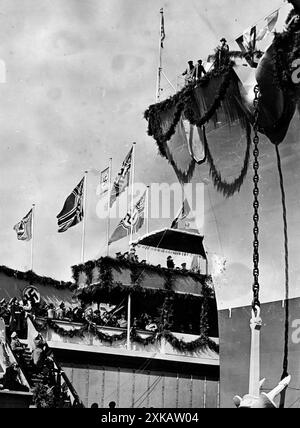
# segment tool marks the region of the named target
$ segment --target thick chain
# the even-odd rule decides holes
[[[253,287],[253,299],[252,306],[255,313],[258,306],[260,308],[259,293],[260,289],[259,282],[259,198],[259,186],[258,188],[259,180],[259,149],[258,147],[259,143],[258,128],[259,106],[259,100],[260,92],[257,84],[254,89],[255,97],[253,102],[254,110],[254,137],[253,141],[254,145],[253,156],[254,157],[253,164],[253,168],[254,172],[253,181],[254,185],[253,192],[254,199],[253,204],[254,211],[253,220],[253,238],[253,276],[254,280]]]

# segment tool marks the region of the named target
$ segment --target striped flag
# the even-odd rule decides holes
[[[113,184],[111,193],[110,198],[110,207],[113,207],[112,206],[115,201],[126,189],[129,185],[130,181],[130,173],[132,161],[133,152],[133,148],[131,148],[131,149],[123,162],[121,169]]]
[[[64,205],[62,211],[57,215],[58,223],[58,232],[61,233],[66,231],[66,230],[82,221],[84,215],[83,208],[83,203],[84,183],[85,179],[84,177],[72,192],[67,198]]]
[[[164,18],[163,9],[162,7],[160,11],[161,15],[161,35],[160,33],[161,39],[160,38],[161,42],[161,48],[165,47],[164,46],[163,43],[165,39],[166,36],[165,31]]]
[[[25,217],[18,223],[13,227],[17,234],[17,239],[19,240],[26,241],[30,241],[32,238],[32,224],[33,210],[31,209]]]
[[[117,241],[126,237],[131,230],[131,227],[133,227],[133,233],[137,233],[139,229],[143,226],[144,222],[144,216],[146,196],[147,191],[145,191],[143,195],[139,200],[135,206],[132,213],[131,209],[123,219],[122,219],[112,235],[109,241],[109,246],[113,242]]]

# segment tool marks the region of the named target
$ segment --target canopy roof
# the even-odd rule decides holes
[[[186,230],[172,229],[164,229],[162,230],[153,232],[144,236],[135,242],[133,244],[148,248],[152,248],[156,250],[185,255],[193,255],[200,256],[206,260],[206,253],[203,245],[203,241],[204,237],[198,234],[185,231]]]

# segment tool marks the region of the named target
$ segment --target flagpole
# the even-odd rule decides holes
[[[149,204],[150,196],[150,187],[148,184],[147,189],[146,207],[147,218],[146,223],[146,232],[147,236],[149,234],[149,230],[150,214],[150,202]],[[146,260],[148,263],[148,255],[149,251],[147,248],[146,253]]]
[[[87,179],[88,171],[85,171],[84,180],[83,199],[83,214],[82,237],[81,256],[81,263],[84,263],[85,249],[85,242],[86,222],[86,216],[87,194]]]
[[[109,161],[109,181],[108,200],[108,207],[107,226],[107,256],[109,256],[109,251],[110,225],[110,215],[111,211],[110,204],[110,200],[112,188],[112,158],[110,158]]]
[[[133,216],[134,208],[134,184],[135,166],[135,152],[136,142],[133,142],[132,159],[131,181],[131,217]],[[131,244],[133,240],[133,224],[131,220],[130,235],[130,240],[129,244],[131,245]]]
[[[31,248],[31,271],[33,271],[33,266],[34,248],[34,235],[35,229],[34,231],[35,223],[35,204],[32,204],[32,231]]]
[[[163,8],[161,8],[160,11],[161,16],[160,19],[160,28],[159,47],[159,61],[157,77],[156,96],[156,102],[157,104],[160,100],[161,86],[162,64],[162,35],[163,15]]]

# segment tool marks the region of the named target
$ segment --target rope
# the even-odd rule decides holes
[[[279,175],[281,193],[282,201],[283,219],[284,229],[284,243],[285,265],[285,321],[284,344],[284,349],[283,370],[282,379],[288,376],[288,368],[289,346],[289,262],[288,239],[287,210],[286,207],[286,200],[282,168],[280,154],[278,145],[275,146],[276,149],[277,163]],[[285,400],[286,390],[281,393],[280,408],[283,408],[285,404]]]

